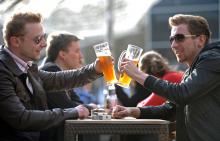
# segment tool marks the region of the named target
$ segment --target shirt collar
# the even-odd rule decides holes
[[[32,66],[32,61],[26,62],[28,63],[25,62],[17,56],[7,48],[5,48],[5,51],[9,53],[14,60],[17,65],[18,65],[19,69],[23,71],[25,73],[27,73],[27,70],[30,69],[28,68]]]

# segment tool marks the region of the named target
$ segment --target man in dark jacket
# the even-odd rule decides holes
[[[73,70],[57,72],[49,72],[38,70],[38,66],[31,62],[36,61],[40,58],[40,52],[46,45],[46,41],[42,23],[42,18],[40,14],[28,12],[23,13],[14,14],[4,25],[3,32],[6,46],[2,47],[0,50],[0,120],[0,129],[1,127],[0,138],[1,141],[39,141],[39,131],[41,131],[58,125],[68,119],[86,118],[89,114],[89,112],[87,108],[81,105],[74,108],[61,109],[59,108],[47,110],[46,96],[45,91],[53,90],[70,89],[74,87],[81,86],[101,76],[101,71],[99,61],[98,59],[92,64],[86,66],[78,70]]]
[[[63,70],[79,69],[78,68],[82,67],[83,56],[80,50],[80,45],[79,41],[80,39],[76,36],[70,33],[61,31],[63,32],[54,32],[50,34],[49,35],[47,40],[48,44],[46,48],[46,56],[45,61],[40,69],[51,72],[55,72]],[[70,90],[65,90],[53,92],[47,92],[47,98],[48,106],[50,109],[55,108],[65,108],[74,107],[79,105],[83,103],[73,89],[68,89]]]
[[[43,70],[51,72],[55,72],[63,70],[67,70],[76,69],[82,67],[83,56],[80,50],[80,46],[79,39],[78,37],[70,33],[64,31],[60,32],[57,31],[50,34],[49,35],[47,40],[48,44],[46,48],[46,59],[41,68]],[[49,109],[58,108],[66,108],[75,107],[83,103],[73,89],[68,89],[70,90],[66,90],[51,92],[46,92],[47,96],[47,101]],[[64,136],[63,134],[64,130],[62,126],[60,126],[60,128],[55,127],[55,128],[49,130],[43,133],[42,134],[42,138],[43,140],[52,141],[62,141]],[[95,104],[91,103],[85,106],[91,109],[95,108]]]
[[[185,73],[184,78],[180,84],[175,84],[155,78],[154,76],[146,74],[138,70],[132,63],[125,59],[121,66],[121,72],[125,71],[130,76],[148,89],[170,100],[170,103],[166,103],[165,105],[157,107],[131,108],[127,108],[119,106],[115,107],[113,114],[114,118],[121,118],[125,116],[133,116],[137,118],[156,118],[169,119],[176,116],[176,131],[177,141],[220,141],[220,72],[220,43],[208,44],[210,37],[210,32],[208,22],[203,17],[199,16],[177,14],[169,18],[169,22],[171,29],[171,34],[170,38],[171,48],[176,56],[177,60],[187,64],[189,68]]]

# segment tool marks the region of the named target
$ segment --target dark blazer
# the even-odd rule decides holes
[[[46,92],[47,96],[47,101],[49,109],[58,108],[69,108],[78,106],[79,104],[83,104],[83,103],[80,99],[78,95],[75,93],[73,89],[69,89],[69,90],[56,91],[52,92]],[[51,62],[46,62],[41,69],[50,72],[54,72],[61,71],[61,70],[55,63]]]
[[[23,73],[16,64],[11,56],[2,48],[0,50],[0,126],[1,130],[0,135],[0,141],[38,141],[39,135],[39,131],[41,131],[57,125],[67,119],[75,119],[79,116],[77,112],[74,108],[70,108],[63,110],[58,108],[51,110],[47,110],[46,96],[45,91],[67,89],[83,85],[101,76],[101,75],[96,72],[94,68],[94,64],[87,65],[79,70],[73,70],[62,72],[46,72],[38,69],[34,63],[28,72],[29,78],[33,88],[33,95],[28,91],[24,83],[22,83],[22,77]]]

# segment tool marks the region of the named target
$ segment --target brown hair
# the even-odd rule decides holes
[[[81,40],[78,37],[70,33],[66,32],[54,32],[52,33],[48,36],[47,45],[48,43],[48,45],[46,49],[46,55],[47,57],[46,62],[50,61],[54,62],[56,59],[58,55],[58,54],[61,50],[64,51],[68,51],[68,45],[73,41],[77,42],[77,41]]]
[[[211,34],[209,27],[209,25],[207,21],[204,17],[191,15],[177,14],[172,17],[169,17],[169,23],[170,27],[175,26],[182,24],[186,24],[188,27],[189,32],[193,35],[204,35],[206,36],[206,40],[205,44],[207,44],[209,41]]]
[[[144,72],[152,75],[162,77],[166,72],[170,70],[168,60],[167,62],[167,58],[166,60],[162,55],[155,51],[149,51],[145,53],[141,56],[139,64],[140,69]]]
[[[3,30],[3,35],[5,43],[8,47],[10,45],[9,41],[11,36],[20,36],[25,35],[25,25],[28,23],[41,23],[42,21],[42,17],[40,13],[24,12],[26,13],[17,13],[15,14],[11,17],[4,23]]]

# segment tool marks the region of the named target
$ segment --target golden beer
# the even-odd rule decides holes
[[[111,56],[98,56],[99,60],[100,60],[101,68],[103,72],[104,76],[104,78],[107,84],[112,84],[116,82],[117,82],[116,76],[115,74],[114,67],[113,65]]]
[[[127,87],[125,88],[129,87],[130,81],[131,83],[131,79],[125,72],[120,75],[119,80],[117,84],[118,85],[123,87]],[[139,63],[137,62],[139,61],[135,60],[132,62],[136,65]]]

